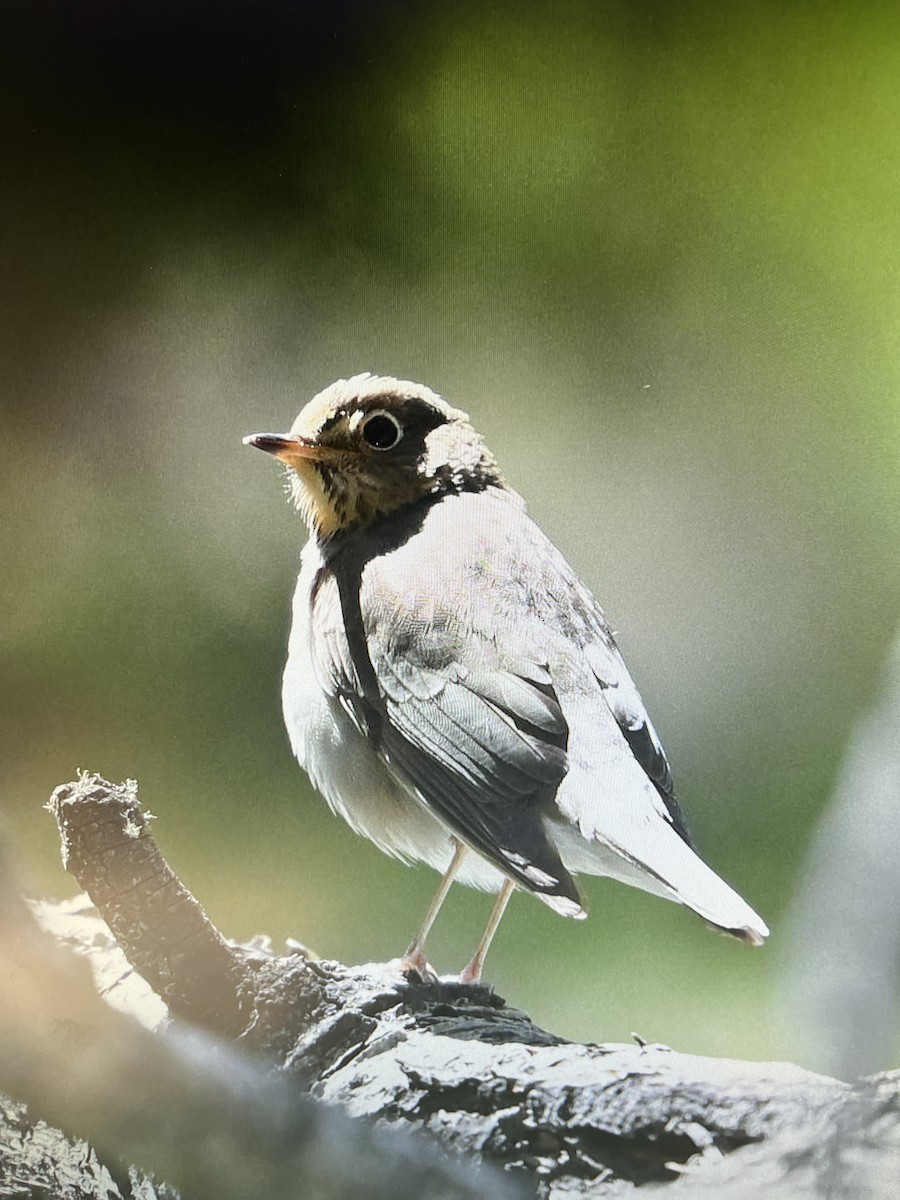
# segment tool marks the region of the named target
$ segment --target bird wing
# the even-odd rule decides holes
[[[543,824],[566,770],[566,725],[546,666],[526,655],[506,653],[490,638],[477,633],[453,605],[433,604],[427,620],[420,619],[426,598],[408,605],[397,593],[395,569],[377,557],[361,573],[338,562],[324,574],[315,592],[312,610],[313,657],[319,683],[342,705],[394,775],[459,838],[558,911],[575,916],[584,915],[577,889]]]
[[[654,787],[663,803],[667,819],[686,844],[693,845],[683,815],[675,797],[673,776],[667,757],[641,697],[633,681],[602,614],[594,602],[599,622],[595,634],[583,647],[584,657],[601,689],[603,700],[635,760]]]

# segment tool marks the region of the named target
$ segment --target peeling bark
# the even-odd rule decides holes
[[[307,1145],[328,1141],[330,1116],[366,1117],[350,1127],[404,1129],[422,1153],[417,1196],[454,1195],[434,1143],[460,1163],[488,1161],[507,1174],[464,1184],[493,1199],[508,1185],[516,1194],[553,1197],[620,1195],[637,1187],[681,1195],[743,1196],[748,1186],[799,1197],[824,1194],[830,1178],[842,1178],[846,1195],[880,1197],[882,1179],[900,1180],[900,1072],[854,1086],[786,1064],[749,1063],[685,1055],[661,1046],[589,1046],[572,1044],[541,1029],[486,987],[406,979],[396,963],[349,967],[299,951],[279,957],[260,946],[238,947],[223,938],[163,861],[131,786],[122,790],[91,777],[57,790],[51,803],[62,837],[65,862],[94,900],[114,939],[97,916],[47,905],[39,908],[40,921],[91,959],[109,999],[152,1025],[150,994],[127,965],[132,963],[177,1016],[279,1068],[278,1079],[295,1107],[300,1090],[319,1102],[294,1108],[294,1135]],[[256,1080],[239,1101],[249,1129],[273,1099],[261,1099]],[[220,1088],[249,1070],[242,1060],[225,1058],[212,1073]],[[223,1119],[216,1105],[199,1096],[195,1115],[202,1128]],[[142,1031],[177,1059],[180,1043]],[[152,1170],[159,1160],[126,1156],[124,1161]],[[40,1116],[49,1116],[28,1096],[9,1088]],[[347,1138],[343,1160],[363,1152]],[[276,1140],[265,1151],[276,1159],[286,1148]],[[185,1178],[167,1175],[188,1192]],[[262,1186],[245,1194],[274,1194]],[[0,1085],[10,1087],[0,1065]]]

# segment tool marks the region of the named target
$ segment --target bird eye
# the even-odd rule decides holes
[[[381,451],[392,449],[400,441],[402,434],[402,429],[398,421],[388,413],[381,411],[369,415],[362,427],[362,436],[366,443],[374,449]]]

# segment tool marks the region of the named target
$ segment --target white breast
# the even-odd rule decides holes
[[[282,697],[284,718],[294,755],[333,810],[384,852],[408,861],[421,861],[443,872],[449,864],[453,848],[450,831],[408,791],[398,784],[338,701],[324,692],[317,680],[310,648],[310,601],[312,586],[323,559],[312,541],[305,547],[293,603],[293,618],[283,682]],[[504,876],[477,854],[469,854],[459,875],[460,881],[492,891],[498,890]]]

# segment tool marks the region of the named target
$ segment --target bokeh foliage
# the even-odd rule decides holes
[[[157,5],[139,12],[101,1],[91,6],[4,5],[2,261],[2,639],[3,811],[37,887],[65,889],[42,800],[78,766],[138,779],[174,865],[230,935],[294,935],[329,955],[377,959],[401,952],[435,880],[392,863],[332,819],[291,762],[279,715],[278,684],[301,527],[282,500],[276,471],[239,444],[244,432],[287,426],[305,399],[333,378],[367,368],[425,381],[471,412],[515,485],[602,599],[672,758],[684,805],[705,854],[771,921],[776,944],[756,954],[713,937],[686,913],[604,881],[588,883],[594,916],[585,926],[563,922],[526,897],[513,904],[488,965],[499,990],[561,1032],[594,1039],[642,1035],[712,1054],[790,1055],[790,1033],[773,1027],[766,1008],[777,969],[778,916],[802,882],[803,851],[854,721],[870,699],[897,619],[900,473],[898,230],[900,19],[891,5],[657,4]],[[489,902],[460,891],[441,918],[432,952],[447,970],[465,961]]]

